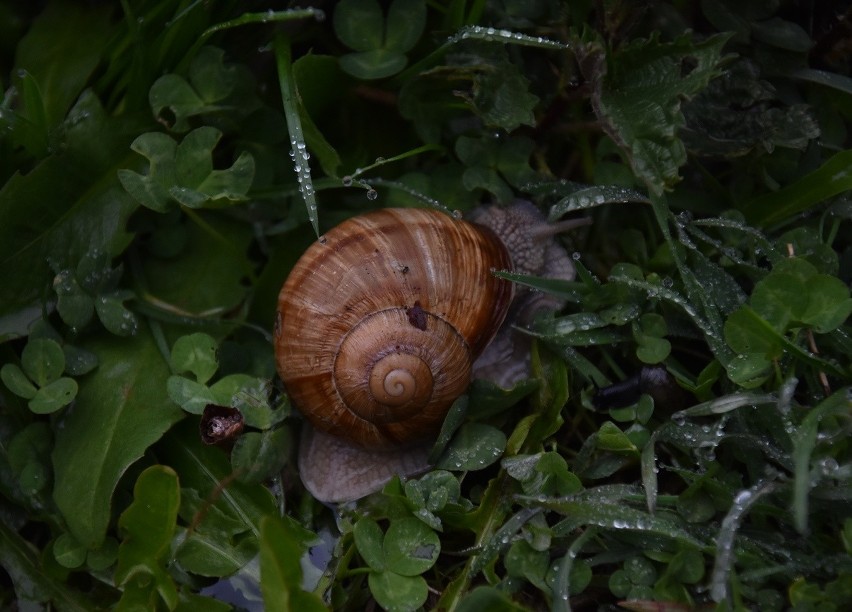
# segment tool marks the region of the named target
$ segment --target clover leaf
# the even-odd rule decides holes
[[[249,152],[243,151],[228,169],[215,169],[213,163],[213,151],[222,136],[222,132],[216,128],[205,126],[188,133],[180,144],[167,135],[155,132],[145,133],[136,138],[131,145],[131,149],[147,158],[150,164],[148,174],[144,175],[128,169],[118,170],[118,177],[125,190],[140,204],[157,212],[165,213],[173,207],[174,203],[191,208],[210,208],[226,206],[231,203],[244,200],[253,181],[255,169],[254,159]]]
[[[337,4],[334,13],[334,30],[341,42],[356,52],[340,56],[340,65],[343,70],[354,77],[366,80],[384,78],[400,72],[406,65],[408,60],[405,55],[419,40],[426,23],[426,6],[424,0],[395,0],[389,5],[386,18],[379,3],[375,0],[343,0]]]
[[[77,395],[78,387],[74,379],[61,376],[65,368],[65,354],[61,346],[55,340],[44,338],[30,339],[22,352],[20,366],[12,363],[5,364],[0,371],[0,378],[10,391],[27,400],[29,409],[36,414],[48,414],[56,411],[72,402]]]

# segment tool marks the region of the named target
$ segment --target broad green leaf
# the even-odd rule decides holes
[[[153,581],[153,587],[171,610],[177,605],[178,591],[166,568],[172,537],[175,530],[180,498],[180,492],[177,474],[169,467],[154,464],[140,474],[134,487],[134,499],[130,506],[120,515],[118,526],[123,538],[118,551],[118,561],[115,576],[116,585],[123,586],[134,580],[138,585],[141,579]]]
[[[157,453],[163,463],[171,466],[181,475],[181,487],[194,489],[205,501],[198,509],[207,504],[225,519],[215,521],[216,528],[225,529],[230,533],[250,532],[260,539],[260,519],[268,514],[277,512],[277,505],[270,491],[264,485],[243,483],[233,478],[232,469],[228,456],[216,447],[204,445],[200,440],[197,421],[187,419],[167,433],[162,442],[157,447]],[[221,520],[234,521],[225,525]]]
[[[103,540],[111,515],[111,501],[116,484],[131,464],[141,457],[146,449],[184,415],[167,397],[165,382],[169,374],[168,367],[150,335],[141,331],[137,336],[123,339],[99,338],[86,343],[82,346],[96,355],[100,365],[82,384],[77,395],[75,409],[64,418],[63,427],[57,429],[53,458],[55,476],[54,499],[72,534],[88,548],[97,548]]]
[[[327,609],[317,594],[302,591],[302,571],[299,560],[305,552],[301,538],[293,532],[289,524],[274,516],[265,516],[261,524],[261,547],[260,556],[261,578],[261,590],[263,594],[264,609],[270,612],[320,612]]]
[[[26,35],[19,43],[16,50],[16,68],[27,71],[39,85],[47,126],[52,129],[62,121],[89,81],[90,77],[104,57],[108,42],[113,33],[113,26],[108,12],[90,6],[58,3],[49,3],[32,23]]]
[[[180,544],[175,555],[175,559],[185,571],[202,576],[217,577],[222,577],[231,575],[247,564],[258,554],[258,541],[252,537],[244,537],[235,542],[231,541],[221,533],[209,532],[205,530],[196,530],[188,535]]]
[[[187,228],[187,243],[181,257],[177,260],[152,257],[145,258],[143,265],[149,293],[157,299],[165,302],[190,315],[208,317],[231,311],[239,305],[248,292],[243,280],[252,271],[246,253],[251,241],[251,232],[246,226],[230,223],[210,212],[200,214],[197,223],[190,223]]]

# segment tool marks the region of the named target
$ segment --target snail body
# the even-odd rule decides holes
[[[278,370],[293,402],[318,431],[345,438],[364,449],[393,449],[427,438],[438,431],[449,406],[469,384],[472,364],[499,329],[513,297],[512,284],[491,274],[493,269],[508,269],[511,261],[504,245],[490,230],[430,209],[383,209],[349,219],[328,232],[321,240],[313,244],[297,263],[280,292],[275,339]]]
[[[528,374],[528,339],[503,323],[508,314],[512,322],[526,322],[543,307],[559,307],[528,291],[515,291],[511,283],[495,276],[493,270],[511,270],[560,278],[573,278],[573,269],[566,251],[554,241],[552,229],[531,203],[520,202],[508,208],[491,207],[478,211],[475,224],[429,209],[382,209],[349,219],[328,232],[301,256],[280,291],[274,337],[277,368],[292,401],[311,425],[304,428],[299,455],[300,476],[307,489],[320,501],[351,501],[378,489],[395,474],[408,476],[428,469],[428,450],[452,402],[465,392],[472,376],[485,377],[506,388]]]

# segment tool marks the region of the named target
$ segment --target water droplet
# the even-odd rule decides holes
[[[374,189],[370,188],[367,192],[366,195],[367,199],[371,201],[375,201],[378,197],[378,192]]]
[[[581,258],[581,254],[582,253],[574,251],[571,256],[574,261],[579,261]]]
[[[343,186],[348,187],[352,185],[353,181],[352,177],[349,175],[347,175],[341,178]]]

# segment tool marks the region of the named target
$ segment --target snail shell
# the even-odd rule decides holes
[[[344,438],[364,448],[374,450],[399,448],[435,436],[451,403],[463,393],[469,383],[473,363],[500,328],[513,297],[512,284],[493,275],[492,270],[507,269],[512,265],[506,248],[491,230],[429,209],[383,209],[349,219],[331,230],[301,256],[280,292],[274,342],[278,371],[293,402],[319,432]]]

